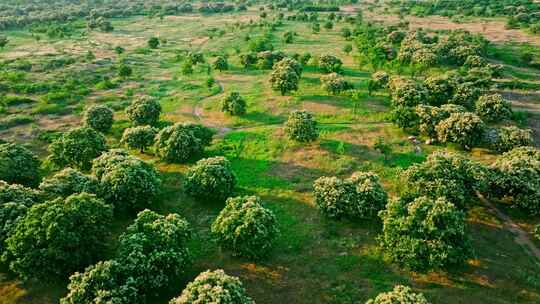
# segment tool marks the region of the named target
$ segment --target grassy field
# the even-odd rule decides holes
[[[60,131],[79,125],[81,111],[90,104],[107,104],[116,110],[116,120],[108,139],[111,147],[118,147],[122,130],[128,125],[123,109],[135,96],[148,95],[159,98],[163,108],[162,120],[170,123],[192,121],[215,127],[220,132],[207,152],[207,156],[224,155],[231,160],[239,182],[238,194],[256,194],[276,215],[281,233],[271,257],[260,263],[232,257],[219,249],[210,237],[209,226],[223,206],[197,202],[184,195],[181,188],[183,175],[189,165],[165,164],[152,155],[134,154],[155,164],[161,172],[164,188],[155,210],[164,214],[177,211],[194,226],[195,236],[190,248],[195,256],[195,263],[186,276],[150,302],[162,303],[179,294],[185,285],[203,270],[220,268],[241,278],[250,296],[258,303],[361,303],[398,283],[407,284],[424,293],[431,303],[540,303],[540,263],[520,247],[492,210],[478,200],[468,212],[468,224],[476,254],[464,268],[451,272],[411,273],[387,263],[377,248],[375,238],[381,228],[379,222],[332,221],[324,218],[315,208],[311,191],[313,180],[324,175],[347,176],[358,169],[377,172],[391,195],[398,195],[403,187],[398,174],[405,168],[424,159],[440,146],[422,146],[422,153],[416,154],[405,133],[388,121],[389,98],[386,91],[369,96],[365,84],[373,71],[359,67],[354,58],[354,50],[349,56],[341,50],[347,42],[340,34],[340,29],[347,24],[342,21],[331,30],[322,29],[319,34],[312,33],[309,23],[286,21],[273,34],[272,42],[275,49],[289,53],[336,54],[344,61],[345,75],[361,92],[359,100],[329,95],[320,87],[320,72],[310,64],[305,68],[298,91],[288,96],[280,96],[269,87],[269,70],[244,70],[235,52],[247,50],[246,34],[255,37],[262,34],[264,29],[235,28],[233,23],[259,19],[257,10],[243,13],[205,16],[199,14],[159,18],[137,17],[112,20],[115,30],[110,33],[91,32],[87,37],[76,32],[71,38],[43,38],[38,41],[25,30],[8,32],[12,42],[0,55],[2,59],[20,59],[42,66],[58,58],[74,58],[75,62],[44,72],[36,71],[21,72],[22,77],[33,83],[60,82],[71,77],[82,79],[88,75],[110,76],[114,83],[109,88],[102,78],[88,81],[87,92],[74,93],[59,104],[38,94],[25,94],[31,101],[7,107],[0,122],[16,115],[27,119],[0,130],[1,139],[26,143],[44,157],[48,140]],[[19,282],[4,270],[0,275],[0,303],[56,303],[65,292],[66,283]],[[319,141],[306,145],[290,142],[284,134],[281,126],[290,111],[303,108],[313,113],[322,127]],[[180,72],[181,50],[202,51],[210,63],[214,55],[228,55],[231,68],[225,72],[209,71],[206,64],[197,66],[193,75],[184,75]],[[528,115],[524,123],[535,129],[538,144],[540,105],[539,92],[502,90]],[[538,71],[522,67],[512,61],[510,46],[495,45],[493,51],[500,54],[498,60],[506,65],[506,78],[540,84]],[[234,89],[247,99],[247,115],[234,119],[219,112],[219,99]],[[134,67],[134,75],[128,79],[117,79],[111,71],[120,59]],[[506,210],[520,226],[529,232],[540,219],[527,217],[514,210]],[[381,136],[392,145],[392,156],[387,160],[373,148],[374,141]],[[156,50],[147,49],[146,42],[152,36],[165,38],[168,42]],[[483,149],[474,149],[470,154],[477,160],[488,162],[495,157]],[[120,234],[133,218],[123,218],[115,222],[115,235]],[[282,37],[287,30],[298,34],[292,44],[284,44]],[[226,33],[209,38],[212,28],[224,28]],[[119,56],[113,51],[117,45],[126,48],[125,54]],[[217,83],[208,89],[205,81],[212,75]],[[90,49],[96,59],[85,60]],[[111,253],[116,241],[110,240]]]

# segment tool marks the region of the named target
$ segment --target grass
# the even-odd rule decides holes
[[[313,34],[308,23],[285,21],[273,34],[274,48],[289,53],[310,51],[315,55],[334,53],[344,61],[345,76],[361,93],[358,101],[342,96],[329,96],[320,86],[320,72],[313,64],[306,67],[298,91],[285,96],[273,92],[268,83],[269,71],[242,69],[235,50],[246,51],[245,35],[260,36],[266,29],[232,28],[238,20],[258,19],[258,11],[208,16],[196,15],[167,17],[162,21],[157,18],[135,17],[113,20],[114,31],[110,33],[91,32],[87,39],[46,39],[38,43],[20,31],[13,32],[12,45],[2,53],[7,56],[17,56],[17,50],[35,46],[36,55],[19,54],[32,63],[54,62],[47,72],[17,72],[0,79],[14,83],[57,85],[56,79],[83,78],[88,91],[77,95],[79,99],[42,99],[45,93],[38,91],[23,95],[40,102],[15,102],[7,107],[8,112],[18,106],[18,115],[43,114],[32,117],[40,132],[28,132],[29,142],[41,150],[60,131],[79,123],[75,119],[67,125],[47,125],[43,117],[61,118],[65,114],[79,113],[85,106],[96,103],[110,105],[116,112],[116,122],[107,136],[110,145],[117,148],[123,129],[130,125],[122,111],[131,99],[141,95],[148,95],[160,100],[163,110],[162,119],[168,123],[194,121],[217,127],[227,127],[206,152],[206,156],[223,155],[230,159],[238,180],[237,195],[259,195],[266,206],[276,214],[281,234],[269,258],[263,261],[252,261],[235,258],[219,249],[211,237],[209,227],[223,206],[222,202],[196,202],[182,192],[183,175],[190,165],[161,164],[152,154],[136,155],[156,164],[162,175],[164,190],[153,208],[160,213],[178,212],[192,224],[195,235],[189,247],[195,257],[195,265],[151,303],[162,303],[179,294],[185,285],[201,271],[219,268],[242,279],[249,294],[259,303],[361,303],[396,284],[407,284],[424,293],[433,303],[538,303],[540,299],[538,283],[539,265],[528,257],[485,206],[475,205],[468,213],[469,225],[477,255],[465,268],[453,272],[413,273],[389,264],[377,249],[375,238],[381,228],[378,222],[333,221],[323,218],[314,207],[311,189],[314,179],[324,175],[348,176],[356,170],[370,170],[376,172],[392,196],[398,195],[403,186],[398,174],[410,165],[423,161],[429,153],[443,147],[425,146],[420,154],[414,153],[405,133],[387,121],[389,98],[384,91],[369,97],[364,83],[373,71],[359,69],[353,57],[340,51],[346,42],[340,35],[341,22],[331,31],[322,29],[320,34]],[[0,273],[0,303],[56,303],[66,291],[66,283],[52,284],[33,282],[22,284],[4,269]],[[321,129],[321,139],[308,145],[289,142],[281,127],[289,112],[296,109],[306,109],[314,113]],[[209,63],[215,53],[229,55],[229,71],[207,73],[206,64],[197,66],[193,74],[183,76],[177,54],[187,50],[202,51]],[[219,102],[224,93],[238,90],[247,101],[247,115],[232,118],[219,112]],[[92,77],[99,70],[116,82],[114,67],[120,58],[134,67],[134,75],[111,88],[100,84],[102,80]],[[497,58],[510,66],[507,73],[521,81],[534,81],[533,70],[522,70],[511,53],[503,48]],[[59,49],[73,50],[74,63],[63,65],[40,53],[52,46],[53,58],[60,57]],[[392,152],[387,160],[372,147],[380,135],[391,145]],[[166,37],[168,42],[155,51],[146,48],[146,40],[153,36]],[[18,138],[26,129],[16,126],[2,133],[2,138]],[[132,217],[115,222],[114,235],[118,236],[131,221]],[[208,39],[208,28],[226,27],[225,35]],[[287,30],[299,33],[292,44],[283,44],[282,37]],[[97,57],[95,63],[79,59],[91,48]],[[112,50],[118,44],[128,51],[119,57]],[[204,82],[212,75],[218,84],[209,89]],[[479,151],[474,157],[486,161],[490,156]],[[538,222],[537,218],[520,221],[523,225]]]

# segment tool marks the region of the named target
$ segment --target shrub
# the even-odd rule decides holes
[[[226,58],[222,56],[220,56],[216,58],[212,65],[214,69],[221,71],[228,70],[228,62]]]
[[[114,118],[113,117],[113,111],[109,108],[105,106],[101,105],[95,105],[90,107],[85,111],[83,120],[86,126],[94,129],[101,132],[107,132],[112,126]]]
[[[25,217],[18,224],[6,241],[7,252],[3,257],[9,261],[10,269],[25,279],[32,277],[49,280],[54,277],[60,279],[96,261],[104,251],[105,247],[104,241],[108,233],[109,227],[112,221],[112,208],[93,195],[82,193],[64,198],[32,206]]]
[[[126,113],[130,121],[135,125],[155,125],[159,120],[162,108],[158,101],[154,99],[146,98],[140,98],[133,101],[130,106],[126,107]]]
[[[319,59],[319,68],[325,73],[340,73],[342,68],[342,61],[338,58],[334,56],[327,54],[323,55],[321,55]]]
[[[518,147],[500,156],[490,167],[492,172],[490,180],[490,187],[486,194],[496,198],[509,200],[514,205],[526,210],[532,214],[540,214],[540,151],[532,147]]]
[[[525,146],[531,146],[533,142],[532,134],[532,130],[528,129],[521,129],[517,127],[513,126],[499,128],[496,132],[496,139],[492,144],[493,148],[499,152],[506,152],[518,147]]]
[[[141,294],[155,293],[156,289],[165,287],[179,277],[192,262],[192,257],[186,244],[191,240],[191,230],[187,221],[177,214],[160,215],[149,210],[139,212],[133,224],[128,227],[126,232],[119,237],[118,261],[122,266],[124,272],[128,274]]]
[[[92,171],[100,182],[103,190],[102,194],[105,200],[115,205],[115,210],[121,211],[137,211],[152,205],[153,201],[159,192],[161,182],[157,170],[151,165],[133,156],[129,156],[125,153],[113,151],[112,153],[105,153],[94,161]]]
[[[285,125],[285,131],[289,138],[301,142],[308,142],[313,141],[317,139],[319,135],[317,124],[312,114],[305,111],[293,111],[289,116],[287,121]]]
[[[237,304],[254,304],[254,301],[248,297],[242,283],[238,278],[228,275],[222,270],[217,270],[213,271],[206,271],[199,274],[194,281],[189,283],[180,296],[170,301],[170,304],[181,304],[204,303]]]
[[[135,304],[142,302],[134,281],[129,279],[129,274],[124,272],[124,267],[119,262],[112,260],[102,262],[98,262],[97,264],[90,266],[82,273],[77,272],[70,276],[70,281],[68,287],[68,294],[60,300],[60,304],[77,304],[100,303]]]
[[[255,196],[244,196],[227,199],[226,206],[220,213],[212,225],[211,230],[221,247],[232,251],[234,255],[257,259],[267,256],[279,232],[276,220],[272,212],[262,206],[259,198]]]
[[[84,127],[80,127],[71,130],[65,133],[59,138],[52,142],[49,146],[49,151],[51,154],[49,157],[50,161],[59,167],[72,166],[82,170],[86,170],[90,168],[92,160],[100,155],[107,150],[106,141],[105,137],[100,133],[92,128]]]
[[[222,99],[221,106],[222,111],[227,113],[230,115],[242,115],[246,113],[246,102],[238,92],[234,91],[234,92],[229,93],[226,97]]]
[[[274,68],[270,76],[270,82],[273,89],[279,91],[283,95],[291,91],[294,91],[298,89],[299,77],[296,71],[292,67],[288,65],[280,66]]]
[[[29,207],[41,201],[43,197],[40,192],[31,188],[28,188],[18,184],[9,184],[1,180],[0,181],[0,205],[5,204],[10,202],[14,202]]]
[[[345,217],[371,219],[376,216],[377,212],[383,209],[387,202],[387,194],[380,184],[378,176],[370,172],[357,172],[347,179],[343,180],[336,177],[322,177],[316,180],[314,184],[314,190],[315,202],[320,211],[329,217],[336,218]]]
[[[126,128],[123,133],[121,141],[123,143],[128,147],[132,149],[138,149],[142,153],[144,153],[145,149],[153,145],[157,132],[157,130],[150,126],[137,126],[139,127]]]
[[[499,121],[511,118],[512,112],[510,103],[503,99],[502,95],[496,94],[491,95],[484,95],[480,97],[476,103],[476,113],[483,119],[487,121]]]
[[[95,177],[86,175],[72,168],[65,168],[65,169],[55,174],[51,177],[44,179],[39,186],[39,188],[46,196],[54,198],[55,197],[67,197],[73,194],[77,194],[83,192],[96,194],[99,193],[99,184]]]
[[[463,264],[470,257],[472,252],[468,235],[465,230],[465,214],[444,198],[433,199],[426,197],[419,197],[409,204],[405,204],[399,200],[394,200],[387,204],[386,209],[378,213],[383,222],[383,230],[379,238],[380,245],[389,259],[393,262],[416,271],[427,271],[435,269],[442,269]]]
[[[407,198],[414,198],[420,196],[425,196],[436,199],[442,196],[459,208],[464,208],[469,201],[476,197],[476,191],[484,190],[486,178],[486,170],[480,165],[458,154],[446,152],[435,152],[429,156],[425,162],[410,166],[402,175],[401,179],[403,183],[408,186],[403,196]]]
[[[185,191],[190,195],[200,199],[209,200],[214,200],[223,201],[229,197],[230,197],[234,190],[236,183],[236,178],[229,162],[225,157],[214,157],[205,159],[199,160],[194,167],[190,168],[186,174],[185,185]]]
[[[441,121],[435,128],[439,139],[442,143],[451,142],[456,143],[466,149],[469,149],[481,141],[484,131],[485,125],[479,117],[472,113],[467,112],[463,113],[451,113],[447,119]]]
[[[185,162],[202,154],[205,146],[209,145],[213,134],[208,128],[202,126],[182,124],[178,123],[174,125],[167,127],[161,130],[156,137],[155,148],[158,155],[164,160],[168,162]]]
[[[9,183],[14,183],[29,186],[35,186],[39,183],[40,177],[39,171],[40,163],[39,159],[29,150],[23,146],[18,144],[5,143],[0,145],[0,180],[3,180]]]
[[[321,76],[321,80],[322,86],[325,90],[331,94],[337,95],[344,91],[348,90],[353,88],[352,84],[347,81],[341,76],[336,73],[333,73]]]
[[[430,304],[423,295],[422,293],[414,293],[412,289],[408,286],[396,285],[392,291],[381,293],[375,298],[367,301],[366,304]]]

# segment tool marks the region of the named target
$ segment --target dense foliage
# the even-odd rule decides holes
[[[234,255],[258,259],[268,255],[279,232],[274,214],[269,210],[263,207],[259,198],[255,196],[242,196],[227,199],[225,208],[220,213],[211,226],[211,230],[221,247],[225,249],[231,250]]]
[[[340,73],[342,69],[342,66],[343,62],[338,58],[332,55],[328,54],[325,54],[320,56],[319,61],[319,68],[325,73]]]
[[[42,198],[42,194],[38,191],[34,189],[25,187],[21,185],[17,184],[9,184],[4,181],[0,180],[0,204],[6,204],[4,203],[14,202],[28,206],[30,206],[36,203],[41,202]]]
[[[531,146],[533,143],[532,130],[528,129],[521,129],[515,126],[508,126],[507,127],[503,127],[494,130],[494,137],[492,140],[490,137],[491,142],[490,143],[495,150],[499,152],[506,152],[518,147],[525,146]]]
[[[135,125],[155,125],[159,120],[160,115],[162,110],[161,106],[157,100],[150,98],[138,98],[133,101],[126,109],[126,113],[131,122]]]
[[[114,120],[113,115],[113,111],[109,107],[101,105],[95,105],[88,108],[84,113],[84,118],[83,118],[85,125],[98,131],[103,132],[107,132],[112,126]]]
[[[234,304],[252,304],[255,302],[250,298],[248,297],[241,281],[235,277],[227,275],[224,271],[219,269],[214,271],[206,271],[201,273],[191,282],[185,288],[180,296],[170,301],[170,304],[184,304],[207,303]]]
[[[164,160],[168,162],[185,162],[189,160],[202,155],[204,148],[210,144],[213,135],[213,131],[201,125],[185,124],[176,123],[176,124],[162,129],[158,134],[155,141],[155,148],[158,155]]]
[[[396,285],[392,291],[381,293],[374,298],[367,301],[366,304],[430,304],[423,295],[422,293],[415,293],[409,286]]]
[[[28,149],[18,144],[4,143],[6,144],[0,144],[0,180],[3,180],[9,183],[14,183],[29,186],[36,186],[40,180],[40,176],[39,172],[40,162],[38,158]]]
[[[285,131],[289,138],[296,141],[301,142],[308,142],[316,140],[319,136],[319,132],[317,127],[317,123],[314,118],[312,114],[305,111],[293,111],[289,116],[287,121],[285,125]]]
[[[245,99],[241,96],[239,92],[234,91],[229,93],[226,97],[222,99],[221,104],[221,110],[226,113],[230,115],[238,115],[236,116],[242,115],[246,113],[246,104]]]
[[[442,143],[451,142],[458,144],[465,149],[470,149],[474,146],[479,144],[483,137],[485,129],[485,124],[478,116],[473,113],[467,112],[462,113],[458,112],[459,113],[451,113],[449,117],[441,121],[435,128],[439,139]]]
[[[109,232],[110,225],[112,220],[112,207],[92,195],[85,193],[70,196],[65,199],[61,198],[32,206],[25,217],[18,224],[6,241],[6,252],[2,257],[9,262],[10,269],[23,278],[39,278],[43,279],[64,278],[68,275],[95,262],[103,254],[105,247],[104,241]]]
[[[388,199],[388,195],[381,185],[378,176],[370,172],[357,172],[349,178],[344,180],[336,177],[322,177],[316,180],[314,184],[314,190],[315,202],[320,211],[329,217],[337,218],[344,217],[369,219],[373,219],[380,210],[384,209]]]
[[[481,96],[476,103],[476,112],[480,117],[486,121],[495,122],[501,121],[510,118],[512,114],[510,103],[508,101],[504,100],[502,96],[498,94],[491,95],[485,95]]]
[[[335,95],[342,93],[342,92],[353,88],[352,84],[348,82],[345,78],[336,73],[332,73],[325,75],[321,76],[321,80],[322,86],[328,93]]]
[[[123,143],[128,147],[132,149],[138,149],[142,153],[144,153],[145,149],[153,145],[158,130],[153,127],[149,126],[136,126],[138,127],[127,128],[124,130],[121,141]]]
[[[59,167],[71,166],[82,170],[86,170],[90,168],[92,160],[101,155],[107,149],[105,137],[100,133],[92,128],[84,127],[80,127],[71,130],[65,133],[59,138],[49,145],[49,151],[52,155],[48,156],[52,163]]]
[[[465,214],[444,198],[433,199],[426,197],[420,197],[408,204],[397,199],[391,201],[379,215],[383,222],[383,230],[379,238],[380,245],[389,259],[393,262],[417,271],[425,271],[462,265],[471,255],[471,250],[469,238],[465,230]]]
[[[100,186],[97,180],[92,176],[86,175],[77,170],[70,168],[66,168],[52,176],[45,179],[40,183],[39,188],[46,196],[54,198],[55,197],[67,197],[73,194],[76,194],[84,192],[88,193],[99,194]]]
[[[288,65],[277,65],[273,70],[270,76],[270,82],[273,89],[279,91],[283,95],[291,91],[294,91],[298,89],[299,77],[298,73],[296,71],[292,66]]]
[[[199,199],[223,201],[232,195],[236,184],[236,178],[229,161],[223,157],[214,157],[200,160],[192,167],[187,172],[184,184],[186,193]]]

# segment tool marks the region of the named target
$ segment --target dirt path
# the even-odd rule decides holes
[[[515,238],[514,239],[517,244],[521,246],[531,255],[537,258],[540,262],[540,250],[530,239],[528,233],[521,228],[507,215],[501,211],[491,202],[485,198],[481,196],[479,196],[482,202],[484,203],[495,212],[497,216],[503,223],[503,227],[507,230],[514,234]]]

